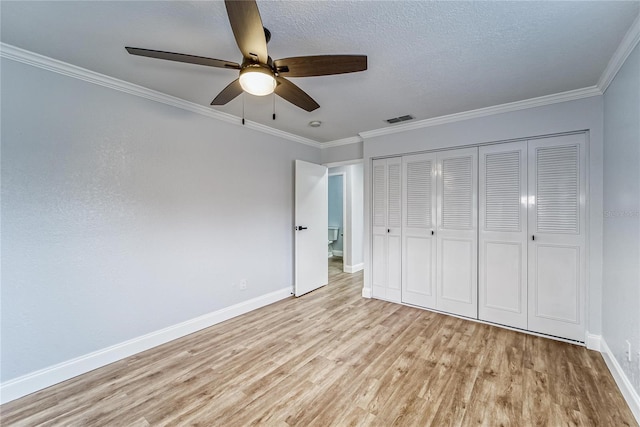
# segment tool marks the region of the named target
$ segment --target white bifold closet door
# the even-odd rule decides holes
[[[478,148],[467,148],[440,152],[436,153],[437,165],[437,223],[436,238],[437,244],[436,309],[468,317],[477,318],[477,222],[478,206],[477,202],[478,188],[477,164]]]
[[[585,134],[578,134],[528,141],[529,170],[528,255],[529,259],[528,278],[528,330],[580,341],[584,340],[585,320],[584,316],[585,293],[586,217],[585,213],[586,191],[586,175]]]
[[[402,158],[395,158],[373,160],[372,167],[372,201],[372,296],[394,302],[401,302],[402,259],[401,254],[402,190]]]
[[[436,153],[403,156],[403,182],[402,263],[402,302],[428,308],[436,308],[436,241],[435,237],[436,219]]]
[[[479,297],[478,312],[479,319],[527,330],[527,141],[479,147],[479,273],[478,277]]]

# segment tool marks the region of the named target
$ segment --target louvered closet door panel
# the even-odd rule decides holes
[[[584,134],[579,134],[528,141],[529,170],[529,205],[528,254],[529,260],[528,329],[534,331],[580,341],[585,341],[585,316],[584,312],[585,296],[585,276],[586,220],[585,209],[586,187],[586,143]]]
[[[401,234],[402,216],[402,160],[400,157],[387,159],[387,232],[388,264],[388,277],[386,299],[390,301],[397,302],[401,301],[402,259],[402,238]]]
[[[372,166],[372,239],[371,243],[372,255],[372,280],[372,296],[378,298],[386,298],[387,276],[387,229],[386,225],[387,217],[387,174],[386,159],[374,160]]]
[[[372,232],[371,246],[372,262],[372,296],[399,303],[401,299],[401,281],[402,277],[401,250],[402,246],[401,237],[402,207],[402,161],[400,157],[374,160],[372,164]]]
[[[479,147],[479,266],[478,284],[479,290],[479,319],[523,329],[527,327],[527,141]]]
[[[436,181],[435,174],[436,154],[421,154],[403,157],[403,177],[402,181],[403,189],[402,214],[403,212],[402,234],[402,302],[428,308],[436,308],[436,293],[435,289],[436,265],[435,223],[436,217]]]
[[[439,310],[469,317],[477,318],[477,197],[478,190],[477,169],[478,148],[468,148],[441,152],[437,152],[437,229],[436,233],[437,249],[437,295],[436,306]]]

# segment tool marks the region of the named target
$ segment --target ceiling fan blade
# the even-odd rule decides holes
[[[195,64],[213,67],[234,69],[238,70],[240,69],[240,65],[234,62],[185,54],[177,53],[130,47],[124,47],[132,55],[142,56],[159,59]]]
[[[276,79],[278,83],[275,89],[275,93],[291,103],[309,112],[310,112],[320,107],[318,103],[314,100],[300,88],[285,78],[277,76]]]
[[[287,77],[298,77],[319,76],[349,73],[363,71],[367,69],[367,55],[320,55],[318,56],[309,56],[285,58],[274,61],[274,65],[279,73]]]
[[[240,86],[239,79],[236,79],[221,91],[211,103],[211,105],[224,105],[232,100],[242,93],[242,87]]]
[[[258,8],[255,0],[225,0],[228,17],[238,46],[240,50],[245,58],[253,58],[261,63],[266,64],[268,60],[267,47],[267,43],[264,30]]]

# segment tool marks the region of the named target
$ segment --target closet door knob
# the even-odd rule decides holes
[[[433,230],[431,230],[431,235],[434,235],[435,234]]]

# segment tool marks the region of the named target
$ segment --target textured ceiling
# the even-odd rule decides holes
[[[271,120],[273,98],[245,95],[245,115],[249,120],[321,142],[356,136],[360,132],[387,127],[384,119],[410,114],[419,120],[567,91],[595,85],[640,9],[638,1],[447,2],[387,1],[258,1],[263,23],[273,33],[268,49],[274,59],[292,56],[324,54],[368,54],[369,70],[357,74],[291,79],[322,105],[310,114],[276,98],[277,121]],[[131,56],[124,50],[124,45],[191,54],[241,62],[222,1],[177,2],[173,1],[89,1],[71,2],[0,1],[2,42],[206,106],[238,74],[234,71]],[[242,96],[223,107],[210,107],[238,116],[242,115]],[[320,129],[307,126],[312,119],[324,122]]]

